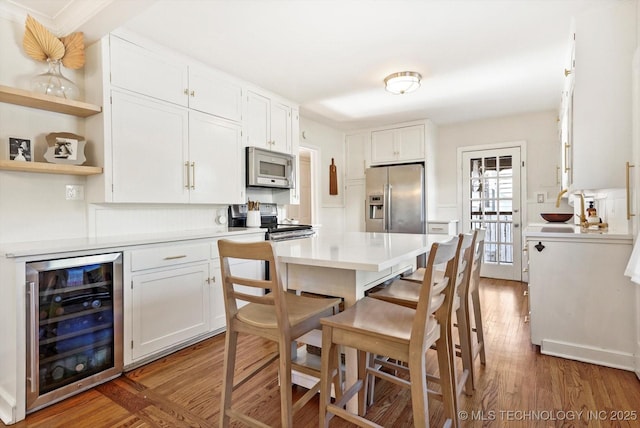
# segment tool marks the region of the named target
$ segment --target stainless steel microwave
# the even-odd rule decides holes
[[[246,147],[246,187],[290,188],[294,188],[294,156],[284,153],[271,151],[255,147]]]

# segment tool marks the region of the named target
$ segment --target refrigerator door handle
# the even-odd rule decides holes
[[[389,201],[388,196],[388,184],[384,184],[383,187],[383,217],[382,226],[383,232],[386,232],[388,228],[388,205]]]
[[[389,233],[391,231],[392,225],[392,215],[391,217],[392,209],[392,187],[391,185],[387,185],[387,196],[386,200],[387,212],[386,220],[387,224],[386,229]]]

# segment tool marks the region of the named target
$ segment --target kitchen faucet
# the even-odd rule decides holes
[[[580,225],[584,227],[588,226],[587,225],[587,219],[585,213],[584,194],[582,193],[577,193],[578,196],[580,196]]]
[[[564,189],[563,191],[561,188],[561,190],[557,196],[556,207],[559,208],[560,206],[561,197],[568,191],[568,189]]]
[[[584,199],[584,194],[582,193],[576,193],[576,195],[580,196],[580,222],[581,226],[587,223],[587,219],[585,214]],[[559,209],[561,198],[566,192],[567,194],[568,189],[565,189],[560,191],[557,197],[556,205]]]

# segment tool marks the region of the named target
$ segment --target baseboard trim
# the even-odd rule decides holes
[[[18,421],[15,419],[17,418],[16,414],[17,412],[16,402],[6,390],[0,387],[0,418],[4,424],[10,425]]]
[[[548,340],[542,340],[540,349],[542,354],[555,356],[598,365],[635,372],[636,368],[635,356],[631,353],[605,350],[572,343]]]

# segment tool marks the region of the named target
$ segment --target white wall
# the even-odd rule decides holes
[[[318,219],[313,222],[321,224],[323,229],[336,230],[342,230],[344,226],[344,131],[343,132],[300,116],[300,146],[314,148],[319,152],[320,181],[316,182],[314,190],[317,194],[318,208]],[[336,165],[338,174],[338,195],[329,195],[329,167],[332,157]]]
[[[86,235],[86,223],[85,206],[83,202],[65,201],[65,184],[84,184],[86,179],[82,177],[59,175],[0,171],[0,243],[39,240],[44,238],[57,239],[67,237],[74,238]],[[45,137],[48,133],[65,131],[83,135],[84,131],[84,123],[82,119],[63,114],[53,113],[0,102],[0,159],[8,159],[8,147],[9,137],[17,137],[31,140],[33,158],[37,161],[44,161],[43,155],[47,148]],[[0,63],[0,84],[30,90],[30,78],[46,71],[46,64],[33,60],[22,52],[22,40],[25,23],[18,23],[0,16],[0,52],[2,56]],[[82,74],[63,68],[62,73],[82,87]]]
[[[457,163],[457,149],[461,147],[518,141],[527,141],[527,190],[522,202],[527,204],[528,219],[523,219],[523,224],[542,221],[537,214],[556,210],[555,203],[560,186],[557,181],[556,165],[560,165],[560,152],[557,128],[557,111],[546,111],[440,126],[436,148],[437,159],[435,170],[437,190],[436,194],[437,200],[435,210],[431,206],[429,218],[446,219],[457,219],[457,181],[459,170]],[[539,205],[536,201],[536,192],[546,193],[545,203]],[[561,206],[563,210],[573,211],[564,201]]]

